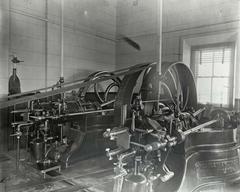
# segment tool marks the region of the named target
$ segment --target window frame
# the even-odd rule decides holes
[[[234,94],[234,79],[235,74],[234,72],[235,62],[234,57],[235,59],[235,42],[227,42],[223,43],[220,43],[208,44],[191,46],[191,62],[190,67],[193,73],[194,77],[195,83],[197,83],[196,70],[197,68],[195,62],[195,56],[194,51],[201,49],[208,49],[220,47],[230,47],[232,50],[231,59],[229,79],[229,90],[228,92],[229,96],[228,105],[226,106],[222,106],[221,104],[215,103],[209,103],[211,104],[219,107],[219,105],[223,107],[226,107],[231,109],[233,108]],[[214,76],[211,76],[211,78],[214,78]]]

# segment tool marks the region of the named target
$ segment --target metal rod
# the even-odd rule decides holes
[[[111,79],[112,78],[133,73],[137,71],[144,70],[141,68],[146,68],[156,64],[158,63],[154,62],[152,63],[144,63],[130,67],[125,68],[110,72],[111,73],[115,74],[115,75],[107,77],[103,77],[103,78],[90,81],[89,80],[89,84],[94,83],[95,83]],[[48,87],[32,90],[33,91],[28,91],[21,93],[8,96],[7,99],[14,98],[14,97],[23,96],[32,93],[37,93],[41,91],[53,90],[51,89],[56,88],[57,88],[60,86],[56,84]],[[74,81],[68,82],[61,84],[62,88],[64,86],[81,83],[88,78],[86,77]]]
[[[145,148],[145,145],[143,145],[139,143],[133,142],[129,142],[133,145],[138,146],[144,148]]]
[[[107,105],[111,104],[115,102],[115,99],[114,99],[112,100],[111,100],[101,104],[100,106],[103,107]]]
[[[92,80],[85,82],[83,82],[86,78],[85,78],[81,80],[82,82],[79,82],[80,80],[77,81],[76,84],[70,85],[67,87],[63,87],[55,90],[37,94],[36,95],[28,96],[11,100],[4,102],[0,102],[0,109],[3,108],[17,104],[23,103],[28,101],[31,100],[35,100],[55,95],[71,90],[83,87],[96,83],[104,81],[111,79],[115,77],[118,77],[122,75],[126,75],[134,73],[138,71],[141,71],[151,66],[156,64],[155,62],[153,63],[147,63],[124,69],[126,70],[115,71],[115,74],[117,71],[117,74],[107,77],[104,77],[100,79]],[[44,88],[40,90],[47,90],[47,88]],[[72,84],[72,82],[71,82],[67,84]],[[23,94],[25,93],[21,94],[19,95],[25,95]],[[17,95],[16,93],[15,97]]]
[[[206,110],[206,108],[204,107],[200,109],[193,113],[193,116],[196,117],[200,114]]]
[[[162,55],[162,7],[163,3],[162,0],[158,0],[157,3],[157,26],[158,42],[157,40],[158,46],[157,44],[158,50],[157,48],[158,52],[158,60],[157,71],[157,75],[161,75],[161,71]]]
[[[16,167],[17,173],[19,171],[19,167],[20,155],[20,137],[17,137],[17,145],[16,158]]]
[[[197,126],[186,131],[184,131],[184,135],[188,135],[193,132],[197,132],[196,131],[201,129],[205,127],[215,123],[219,121],[217,120],[213,120],[209,121],[200,125]]]
[[[103,112],[107,112],[114,111],[114,109],[103,109],[105,110],[100,110],[88,111],[82,112],[74,113],[63,115],[61,116],[67,116],[65,117],[72,116],[83,115],[88,114],[99,113]]]
[[[48,81],[48,22],[49,21],[45,21],[45,87],[47,87]],[[45,18],[48,20],[48,0],[45,0]]]
[[[160,81],[158,80],[160,75],[161,75],[161,71],[162,57],[162,0],[158,0],[157,3],[157,26],[158,32],[157,30],[158,38],[158,45],[156,46],[158,51],[157,55],[158,57],[158,63],[156,69],[156,73],[158,84],[157,89],[158,96],[157,94],[157,99],[160,100],[161,90],[160,85]],[[158,104],[156,105],[157,111],[159,111],[159,106]]]

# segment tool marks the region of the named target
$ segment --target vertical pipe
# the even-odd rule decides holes
[[[16,167],[17,173],[19,171],[19,167],[20,155],[20,138],[17,137],[17,144],[16,157]]]
[[[163,4],[162,0],[156,0],[157,4],[157,32],[158,42],[157,40],[158,46],[158,50],[157,48],[158,54],[157,52],[158,59],[157,72],[160,76],[161,72],[161,68],[162,56],[162,8]]]
[[[9,6],[8,4],[9,12],[9,19],[8,24],[9,24],[8,28],[9,26],[8,32],[9,36],[8,39],[9,37],[8,42],[8,66],[7,71],[8,69],[7,73],[9,77],[10,75],[10,70],[11,72],[10,67],[10,63],[9,65],[10,61],[11,47],[11,25],[12,23],[11,18],[12,20],[11,15],[11,0],[9,0]]]
[[[7,70],[7,74],[9,78],[10,76],[10,67],[9,63],[10,57],[9,57],[11,49],[10,47],[11,45],[11,10],[10,12],[11,6],[11,0],[9,0],[8,9],[9,9],[8,22],[8,53],[7,58],[8,56],[8,61],[7,66],[8,64]],[[5,136],[0,138],[6,138],[7,150],[10,150],[11,146],[12,143],[13,145],[13,139],[8,136],[11,134],[11,128],[9,129],[3,129],[5,130],[4,135]],[[14,118],[9,115],[7,115],[7,123],[8,123],[13,119],[11,118]],[[10,114],[10,110],[8,107],[7,113]],[[8,90],[6,94],[8,94],[9,90]],[[0,124],[2,127],[2,123]],[[0,117],[2,118],[2,116]],[[2,119],[0,120],[2,121]]]
[[[235,99],[240,99],[240,21],[238,21],[237,37],[236,46],[235,56],[236,60],[235,58],[235,62],[236,68],[235,66],[236,71],[235,76],[236,74],[235,83]],[[240,8],[240,1],[238,1],[238,11]],[[240,18],[240,12],[239,10],[238,15]]]
[[[157,35],[158,41],[157,49],[158,53],[157,54],[158,58],[158,62],[156,70],[156,76],[159,77],[161,74],[162,55],[162,11],[163,1],[161,0],[156,0],[157,4]],[[157,98],[159,102],[160,99],[160,91],[161,91],[160,87],[160,83],[159,78],[157,78],[158,82],[159,82],[158,87],[158,94]],[[157,102],[157,111],[159,110],[159,106]]]
[[[45,23],[45,87],[47,87],[48,81],[48,22],[47,20]],[[45,18],[48,20],[48,0],[45,0]]]
[[[61,43],[60,47],[61,45],[60,62],[60,82],[63,83],[64,81],[64,70],[63,72],[64,68],[63,70],[64,66],[63,67],[64,63],[64,0],[61,0],[61,23],[60,27],[61,31],[60,30],[61,39]]]

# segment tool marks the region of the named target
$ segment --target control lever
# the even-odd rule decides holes
[[[199,125],[193,128],[186,131],[184,131],[184,133],[186,136],[193,132],[195,132],[205,127],[213,124],[219,121],[220,120],[212,120],[210,121],[209,121],[205,123]]]
[[[186,137],[187,136],[192,133],[197,132],[205,127],[213,124],[219,121],[220,120],[212,120],[207,122],[206,122],[190,129],[185,131],[178,130],[177,139],[178,143],[180,143],[184,141]]]

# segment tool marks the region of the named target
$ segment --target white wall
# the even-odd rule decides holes
[[[17,67],[17,73],[21,81],[21,85],[22,91],[25,91],[43,87],[54,84],[59,80],[60,74],[60,8],[60,4],[61,0],[10,0],[10,9],[12,10],[10,16],[10,49],[9,54],[13,53],[17,55],[19,59],[25,61]],[[115,70],[115,41],[116,19],[116,5],[115,0],[65,0],[64,7],[64,75],[65,81],[77,79],[87,76],[88,74],[97,70]],[[4,85],[7,85],[7,80],[11,73],[12,67],[11,63],[6,62],[1,71],[5,71],[7,65],[10,72],[5,73],[5,78]],[[48,18],[48,23],[42,20],[30,17],[29,15],[40,18]],[[7,93],[6,87],[0,89],[0,93]]]
[[[239,8],[238,10],[239,0],[213,0],[209,1],[197,0],[186,0],[179,2],[179,0],[172,0],[170,1],[164,0],[163,9],[163,56],[165,60],[169,60],[173,61],[175,60],[182,59],[182,47],[181,40],[185,38],[192,37],[197,37],[212,34],[210,35],[224,33],[234,30],[237,32],[237,28],[239,17]]]
[[[158,13],[157,0],[117,0],[117,37],[118,39],[116,49],[116,64],[117,68],[123,68],[132,65],[144,62],[152,62],[158,60],[158,17],[157,19]],[[140,45],[141,49],[140,52],[129,45],[124,41],[120,39],[122,35],[129,37]]]
[[[7,93],[8,85],[8,57],[9,39],[9,18],[8,5],[8,1],[6,0],[1,0],[0,3],[0,98],[5,97],[3,96]]]
[[[0,100],[5,100],[8,93],[8,80],[12,72],[12,65],[8,55],[15,54],[19,59],[25,61],[17,67],[17,74],[20,79],[22,92],[35,89],[42,88],[46,86],[55,84],[59,80],[60,74],[60,4],[61,0],[0,0]],[[65,81],[68,81],[85,77],[91,73],[100,70],[115,70],[115,42],[116,20],[116,0],[65,0],[64,13],[64,75]],[[7,121],[7,109],[0,110],[0,150],[5,149],[6,139],[9,135],[6,135]],[[43,20],[47,17],[48,23]]]
[[[9,23],[8,0],[1,0],[0,3],[0,91],[1,89],[0,95],[0,99],[1,101],[3,97],[7,95],[5,94],[8,88],[8,79],[7,81],[8,75],[8,64],[7,66],[8,60],[8,56],[9,34]],[[0,110],[0,151],[1,151],[6,148],[6,140],[7,136],[5,131],[3,130],[6,126],[7,120],[6,116],[7,112],[6,110]]]
[[[233,30],[237,32],[238,23],[239,17],[238,0],[213,0],[209,1],[205,0],[163,0],[163,20],[162,24],[163,26],[162,61],[173,61],[182,60],[182,40],[187,37],[208,35],[211,33],[220,33]],[[157,61],[156,43],[158,43],[157,37],[156,35],[158,30],[157,25],[157,0],[143,1],[145,0],[119,0],[117,6],[117,35],[125,35],[130,37],[141,45],[142,49],[141,51],[137,51],[132,48],[122,41],[118,41],[116,50],[117,56],[116,63],[119,68],[126,65],[130,65],[130,63],[136,63],[148,61]]]

